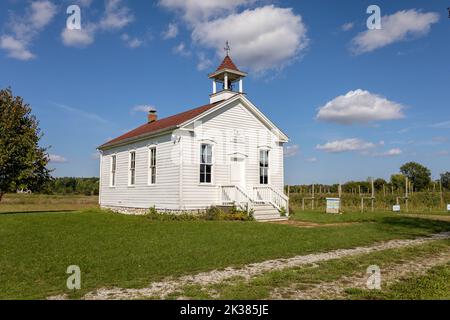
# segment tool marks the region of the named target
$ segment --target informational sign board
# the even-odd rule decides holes
[[[447,211],[450,212],[450,204],[447,204]]]
[[[400,212],[401,210],[401,206],[399,205],[394,205],[393,207],[393,211],[396,212]]]
[[[327,205],[326,212],[329,213],[340,213],[340,206],[341,202],[340,198],[327,198],[326,201],[327,201]]]

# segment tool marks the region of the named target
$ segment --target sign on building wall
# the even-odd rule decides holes
[[[340,213],[340,206],[341,202],[340,198],[327,198],[326,201],[327,201],[327,205],[326,212],[329,213]]]

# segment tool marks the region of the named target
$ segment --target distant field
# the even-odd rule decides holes
[[[437,192],[415,192],[409,196],[409,201],[408,205],[410,213],[431,213],[433,214],[446,213],[446,207],[450,200],[450,192],[444,192],[441,200],[441,195]],[[392,206],[397,203],[397,197],[399,197],[399,203],[402,209],[402,212],[406,212],[406,205],[402,198],[403,194],[376,194],[374,204],[374,208],[376,212],[387,211],[392,211]],[[352,212],[361,212],[361,198],[359,194],[354,194],[344,193],[341,198],[342,202],[342,210],[347,213]],[[296,210],[302,210],[302,199],[304,199],[305,209],[311,211],[312,208],[310,199],[311,193],[290,193],[290,207]],[[326,198],[338,197],[338,194],[328,193],[315,194],[314,211],[320,211],[324,212],[326,207]],[[371,201],[367,198],[364,203],[364,208],[365,212],[371,211]],[[370,194],[363,194],[364,197],[370,197]]]
[[[98,196],[70,195],[52,195],[30,194],[6,194],[0,203],[0,213],[29,212],[40,212],[63,211],[71,211],[98,208]]]

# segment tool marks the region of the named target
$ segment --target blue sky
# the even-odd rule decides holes
[[[222,60],[225,39],[231,42],[231,55],[236,64],[250,74],[245,83],[245,90],[251,100],[290,136],[291,140],[286,153],[286,183],[331,183],[374,176],[387,178],[407,161],[417,161],[429,167],[436,178],[441,172],[450,170],[450,110],[449,106],[450,64],[449,22],[446,1],[376,1],[381,10],[381,30],[368,30],[366,22],[370,15],[365,12],[372,1],[336,1],[178,0],[142,1],[109,0],[51,1],[6,0],[0,3],[0,87],[10,87],[31,105],[45,135],[41,143],[51,145],[52,163],[56,176],[98,176],[99,166],[94,149],[107,140],[141,125],[145,120],[145,106],[155,106],[162,117],[208,103],[211,86],[207,76]],[[66,30],[67,7],[73,4],[81,5],[81,30]]]

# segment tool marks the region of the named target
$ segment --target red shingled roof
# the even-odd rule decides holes
[[[215,103],[206,105],[190,110],[181,113],[165,118],[158,120],[152,123],[148,123],[141,126],[104,144],[98,148],[103,148],[117,143],[126,140],[145,135],[162,131],[166,129],[175,128],[179,125],[198,116],[207,111],[211,109],[223,101],[220,101]]]
[[[218,67],[216,71],[219,71],[225,69],[229,69],[237,71],[240,71],[236,66],[230,57],[227,55],[224,59],[220,66]]]

